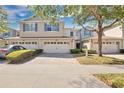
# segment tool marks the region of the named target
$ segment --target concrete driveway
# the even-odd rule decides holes
[[[97,79],[93,76],[92,75],[93,73],[97,73],[115,72],[120,73],[124,72],[124,68],[121,68],[117,66],[114,67],[101,65],[102,66],[96,65],[80,65],[75,58],[73,58],[71,54],[43,54],[26,63],[22,64],[15,65],[13,64],[0,64],[0,87],[7,88],[53,88],[73,88],[71,87],[78,88],[103,88],[108,87],[107,85]]]

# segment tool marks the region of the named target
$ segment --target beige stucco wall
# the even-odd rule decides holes
[[[26,22],[21,22],[20,25],[20,29],[21,29],[20,33],[20,37],[59,37],[64,36],[64,24],[61,20],[61,22],[59,22],[59,31],[50,31],[52,32],[48,31],[44,31],[44,26],[45,22],[48,22],[46,21],[36,21],[38,23],[38,31],[37,32],[27,31],[23,32],[23,24],[25,23],[29,23],[36,22],[34,21],[24,21]]]
[[[120,25],[121,26],[117,26],[105,31],[104,32],[105,36],[116,37],[123,37],[122,26]]]
[[[0,47],[5,46],[6,42],[5,40],[0,40]]]

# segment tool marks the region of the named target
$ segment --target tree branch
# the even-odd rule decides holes
[[[83,26],[83,25],[81,26],[85,29],[83,30],[86,30],[94,32],[98,32],[97,29],[89,29]]]
[[[109,28],[113,26],[115,23],[119,21],[119,19],[116,19],[116,20],[112,22],[112,23],[108,25],[103,27],[102,29],[104,30]]]

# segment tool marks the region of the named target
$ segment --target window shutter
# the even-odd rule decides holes
[[[37,33],[37,23],[35,23],[35,30]]]
[[[23,31],[25,31],[25,24],[23,24]]]

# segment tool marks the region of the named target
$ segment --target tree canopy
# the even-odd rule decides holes
[[[8,26],[7,17],[7,13],[3,8],[3,6],[0,6],[0,33],[2,33],[8,31]]]

